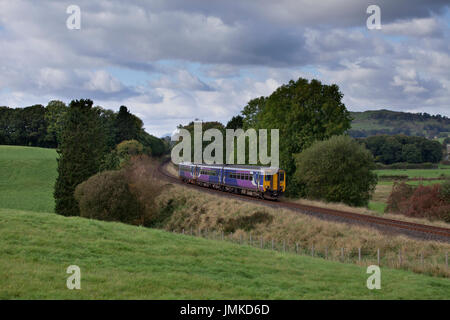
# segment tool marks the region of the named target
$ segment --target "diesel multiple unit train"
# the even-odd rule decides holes
[[[277,168],[268,167],[237,165],[208,165],[188,163],[179,163],[179,178],[184,182],[195,184],[224,191],[246,194],[256,196],[267,199],[276,199],[285,192],[286,180],[286,176],[284,171]]]

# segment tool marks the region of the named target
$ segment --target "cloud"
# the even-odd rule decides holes
[[[105,107],[115,109],[124,104],[143,118],[148,130],[158,135],[173,131],[176,125],[198,118],[225,122],[240,111],[250,99],[269,94],[280,85],[298,77],[318,78],[325,83],[337,83],[344,94],[344,101],[349,109],[386,108],[401,110],[426,110],[430,113],[439,112],[449,115],[450,97],[448,71],[450,64],[449,50],[448,1],[380,0],[375,3],[381,7],[382,30],[366,30],[367,8],[373,1],[349,0],[343,1],[325,0],[312,3],[306,0],[212,1],[157,0],[149,2],[131,0],[126,2],[117,0],[75,1],[81,8],[81,30],[67,30],[66,25],[68,2],[62,1],[0,0],[0,105],[21,106],[38,103],[44,104],[53,99],[68,101],[77,98],[90,98]]]

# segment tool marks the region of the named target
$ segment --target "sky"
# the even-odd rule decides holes
[[[158,136],[169,134],[179,125],[196,119],[226,123],[241,111],[248,101],[257,97],[270,95],[280,85],[299,78],[318,79],[326,84],[337,84],[344,95],[343,101],[350,112],[380,109],[450,115],[450,1],[388,0],[278,0],[239,1],[211,0],[148,0],[108,1],[0,0],[0,106],[24,107],[36,104],[46,105],[50,100],[61,100],[67,103],[74,99],[89,98],[97,105],[116,111],[123,104],[143,120],[148,133]],[[379,5],[382,29],[368,29],[366,21],[372,15],[366,11],[369,5]],[[67,28],[67,20],[74,21],[66,9],[73,4],[80,8],[80,29]]]

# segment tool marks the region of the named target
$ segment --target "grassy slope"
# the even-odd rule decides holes
[[[42,212],[53,212],[54,208],[53,189],[57,174],[57,164],[56,160],[57,154],[55,150],[49,149],[25,147],[13,146],[0,146],[0,208],[6,208],[26,210]]]
[[[344,264],[291,254],[285,254],[217,241],[196,238],[116,223],[110,223],[78,218],[67,218],[55,215],[0,209],[0,298],[29,298],[58,299],[111,298],[190,299],[354,299],[448,299],[450,295],[450,280],[425,276],[399,270],[382,269],[382,290],[371,290],[366,289],[367,274],[364,267]],[[81,266],[81,289],[72,291],[66,288],[66,268],[73,264]]]

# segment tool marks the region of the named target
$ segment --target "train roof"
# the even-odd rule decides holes
[[[253,171],[257,171],[262,172],[269,174],[273,174],[277,172],[280,168],[272,167],[259,166],[245,165],[238,165],[226,164],[222,165],[216,164],[196,164],[189,162],[182,162],[184,163],[180,163],[180,165],[191,166],[199,166],[203,168],[211,168],[216,169],[221,168],[233,170]]]

